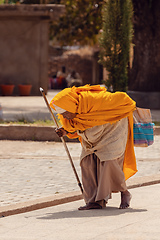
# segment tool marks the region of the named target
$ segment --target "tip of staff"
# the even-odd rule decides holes
[[[44,92],[43,88],[40,87],[40,91],[43,92]]]

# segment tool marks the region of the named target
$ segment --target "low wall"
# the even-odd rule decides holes
[[[147,92],[131,91],[127,91],[127,93],[135,102],[136,100],[137,106],[138,107],[139,107],[151,109],[160,109],[160,92]]]
[[[0,140],[15,140],[41,141],[53,141],[58,142],[62,141],[60,139],[55,132],[55,127],[42,127],[30,126],[22,125],[24,126],[16,125],[0,125]],[[65,137],[65,141],[68,142],[79,142],[78,139],[70,139],[67,137]],[[155,127],[154,135],[160,135],[160,127]]]
[[[3,124],[5,125],[0,125],[0,140],[20,140],[39,141],[52,141],[61,142],[61,140],[57,135],[55,131],[55,127],[41,127],[25,125],[7,125]],[[78,139],[70,139],[67,137],[65,137],[65,141],[68,142],[78,142]]]

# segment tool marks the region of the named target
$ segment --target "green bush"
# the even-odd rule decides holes
[[[128,73],[130,47],[133,33],[132,20],[133,13],[132,2],[131,0],[109,0],[104,3],[103,10],[103,27],[102,32],[100,38],[100,62],[108,72],[108,76],[104,83],[107,87],[113,91],[127,91]]]

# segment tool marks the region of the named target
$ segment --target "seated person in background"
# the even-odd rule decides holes
[[[79,74],[80,73],[78,73],[74,70],[67,76],[66,81],[67,79],[67,86],[70,87],[74,87],[72,86],[78,87],[82,85],[82,80]]]

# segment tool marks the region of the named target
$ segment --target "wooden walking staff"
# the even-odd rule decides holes
[[[83,190],[82,185],[80,181],[74,165],[69,151],[65,141],[64,138],[65,137],[60,137],[60,138],[62,141],[66,151],[71,164],[73,170],[77,180],[78,184],[78,186],[79,186],[82,193],[83,193]],[[51,116],[52,116],[55,123],[58,129],[59,127],[55,117],[49,104],[45,94],[43,88],[40,87],[40,92],[42,93],[42,97],[43,96],[47,106],[51,114]]]

